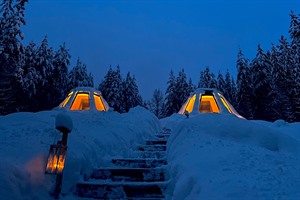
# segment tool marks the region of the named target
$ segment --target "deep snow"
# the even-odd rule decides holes
[[[82,175],[95,167],[104,167],[108,166],[112,157],[130,157],[134,148],[139,144],[143,143],[146,138],[150,138],[164,127],[171,128],[172,132],[168,144],[167,157],[172,178],[169,190],[174,199],[268,199],[300,199],[300,123],[294,123],[290,124],[280,120],[273,123],[261,121],[249,121],[225,114],[204,114],[188,118],[177,114],[159,121],[154,115],[139,106],[122,115],[115,112],[93,112],[85,111],[67,112],[73,122],[73,129],[69,136],[67,158],[64,172],[63,191],[65,195],[62,199],[76,199],[71,193],[72,187],[78,181],[82,180]],[[2,158],[0,164],[0,199],[50,199],[48,193],[54,183],[54,176],[44,174],[45,164],[50,144],[54,143],[62,136],[55,129],[55,119],[60,111],[55,110],[35,113],[17,113],[4,116],[0,116],[0,154]]]
[[[195,117],[187,118],[176,114],[168,118],[161,120],[163,124],[173,129],[173,132],[168,142],[168,160],[170,165],[174,188],[173,199],[252,199],[288,199],[293,200],[300,199],[300,142],[299,137],[300,131],[299,127],[300,123],[289,124],[281,120],[272,123],[259,121],[249,121],[238,118],[232,115],[212,114],[199,115]]]
[[[143,143],[146,138],[152,138],[154,134],[160,131],[160,127],[158,119],[151,113],[143,108],[139,107],[131,109],[129,113],[121,114],[114,112],[82,111],[73,111],[68,113],[73,122],[73,131],[69,134],[68,143],[68,148],[64,173],[62,193],[68,194],[65,198],[75,199],[70,194],[73,185],[78,181],[82,180],[82,175],[95,167],[99,167],[108,166],[112,157],[122,156],[126,157],[130,157],[133,150],[136,146]],[[50,199],[48,193],[51,189],[55,180],[55,176],[51,175],[45,175],[44,171],[50,144],[55,143],[62,135],[55,130],[55,120],[60,111],[54,110],[35,113],[17,113],[4,116],[0,116],[0,156],[2,157],[0,165],[0,199]]]

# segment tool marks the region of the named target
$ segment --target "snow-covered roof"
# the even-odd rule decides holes
[[[68,95],[65,99],[59,106],[60,109],[75,110],[90,110],[103,111],[107,111],[109,110],[109,106],[107,102],[106,102],[101,93],[101,92],[91,87],[78,87],[71,90]]]
[[[211,113],[218,113],[233,114],[240,118],[245,118],[238,114],[238,113],[233,107],[217,89],[211,88],[198,88],[192,93],[191,94],[181,108],[178,113],[180,114],[184,114],[187,112],[190,114]]]

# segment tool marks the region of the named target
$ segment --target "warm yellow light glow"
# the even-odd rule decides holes
[[[78,93],[75,98],[70,109],[71,110],[89,110],[90,108],[90,103],[89,94],[87,93]]]
[[[191,98],[190,98],[188,102],[186,108],[186,112],[187,110],[190,114],[192,112],[196,98],[196,94]]]
[[[65,107],[65,106],[71,97],[73,93],[73,92],[74,91],[70,92],[63,102],[61,103],[61,107]]]
[[[94,98],[96,109],[100,111],[105,111],[105,108],[101,99],[100,96],[94,93]]]
[[[219,113],[220,111],[214,97],[211,95],[202,95],[201,98],[200,106],[199,111],[202,113],[212,112],[213,113]]]
[[[47,163],[45,172],[48,174],[55,174],[62,173],[63,169],[64,169],[66,152],[66,147],[62,147],[61,145],[51,145]]]
[[[222,98],[224,97],[219,94],[221,100],[223,104],[227,109],[230,113],[233,113],[230,107],[227,102],[224,98]]]

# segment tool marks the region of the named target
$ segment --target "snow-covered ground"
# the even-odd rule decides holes
[[[44,172],[50,144],[55,143],[61,137],[61,133],[55,131],[55,119],[59,112],[54,110],[35,113],[17,113],[4,116],[0,116],[0,154],[1,158],[0,167],[0,199],[7,200],[11,199],[22,200],[26,199],[30,200],[35,199],[50,199],[48,193],[54,184],[55,176],[51,175],[45,175]],[[83,111],[67,112],[73,121],[73,131],[69,134],[68,143],[68,148],[63,180],[63,185],[62,192],[68,194],[72,186],[78,181],[82,179],[82,174],[95,167],[106,166],[110,163],[111,157],[115,157],[122,156],[129,157],[132,151],[138,144],[142,144],[146,138],[152,138],[154,134],[160,131],[160,124],[157,118],[153,114],[141,107],[131,109],[129,113],[121,114],[114,112]]]
[[[280,120],[273,123],[261,121],[248,121],[231,115],[217,114],[204,114],[187,118],[181,115],[175,114],[159,121],[155,116],[145,109],[138,107],[125,114],[120,114],[113,112],[67,112],[73,121],[73,130],[69,135],[67,156],[63,182],[63,193],[68,194],[62,199],[75,199],[70,193],[73,184],[82,179],[82,175],[94,167],[101,167],[109,165],[111,157],[129,157],[136,145],[143,143],[146,138],[150,138],[164,127],[172,128],[172,133],[168,142],[167,154],[172,181],[169,189],[174,199],[205,199],[209,200],[236,199],[283,199],[296,200],[300,198],[300,123],[294,123],[290,124]],[[4,116],[0,116],[0,199],[50,199],[48,193],[54,183],[54,176],[44,174],[46,159],[50,144],[55,143],[61,136],[55,129],[55,119],[59,111],[54,110],[35,113],[17,113]]]
[[[173,181],[173,199],[214,199],[218,200],[223,199],[283,199],[296,200],[300,198],[300,123],[289,124],[281,120],[272,123],[260,121],[249,121],[238,118],[232,115],[212,114],[204,114],[188,118],[175,114],[172,116],[162,120],[163,125],[168,126],[174,130],[168,142],[168,159],[171,170],[170,171]]]

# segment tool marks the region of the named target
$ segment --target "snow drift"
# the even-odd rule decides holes
[[[122,156],[129,157],[136,145],[143,143],[146,138],[150,138],[160,130],[160,125],[158,120],[153,114],[141,107],[136,107],[125,114],[121,114],[114,112],[80,111],[68,112],[73,122],[73,129],[68,138],[68,149],[64,173],[62,192],[69,195],[73,185],[78,181],[82,179],[83,174],[95,167],[102,167],[110,163],[110,159],[115,156]],[[53,185],[55,180],[55,176],[45,175],[44,171],[50,144],[55,143],[62,135],[55,130],[55,120],[59,112],[54,110],[35,113],[17,113],[4,116],[0,116],[0,156],[2,157],[0,165],[0,196],[6,199],[50,199],[48,193]]]
[[[168,142],[168,159],[173,179],[173,195],[174,199],[214,199],[218,200],[223,199],[300,199],[300,160],[299,156],[300,150],[300,141],[284,133],[282,128],[277,130],[276,126],[277,122],[273,124],[265,122],[248,121],[234,116],[218,114],[205,114],[189,118],[179,117],[178,115],[174,115],[169,118],[162,120],[162,124],[168,124],[173,130],[172,134]],[[299,134],[299,129],[289,129],[294,134]]]

